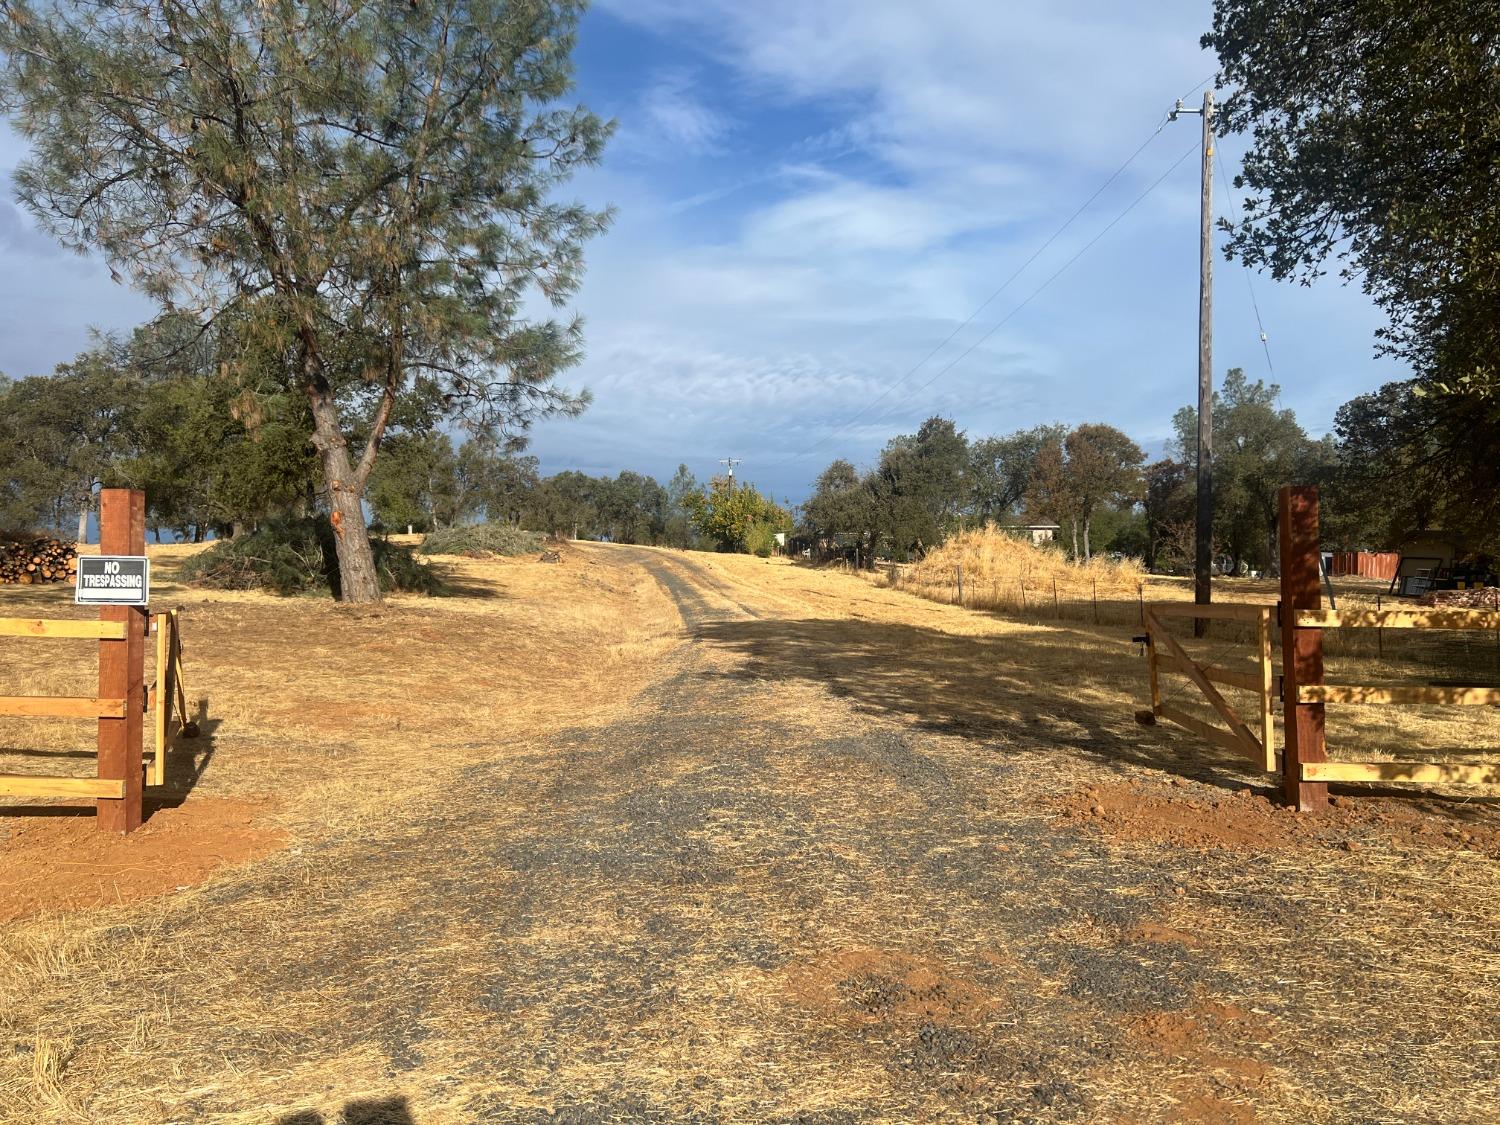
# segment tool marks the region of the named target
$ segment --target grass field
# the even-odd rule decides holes
[[[581,544],[560,561],[439,559],[460,593],[351,612],[321,600],[191,591],[171,585],[179,547],[157,551],[158,604],[183,606],[188,693],[203,703],[205,733],[173,762],[169,799],[135,837],[105,843],[69,808],[0,811],[0,1121],[276,1122],[1061,1120],[1188,1121],[1487,1120],[1500,1095],[1494,1004],[1500,812],[1492,791],[1344,793],[1326,818],[1299,817],[1270,803],[1271,779],[1182,732],[1136,725],[1146,686],[1126,597],[1101,622],[982,612],[912,596],[868,577],[756,559]],[[1330,708],[1332,755],[1500,758],[1500,717],[1492,708]],[[88,644],[2,641],[5,693],[92,691]],[[0,772],[89,770],[87,725],[4,721]],[[1438,654],[1333,652],[1330,674],[1427,678]],[[0,615],[75,616],[63,589],[0,590]],[[1197,649],[1223,663],[1236,643],[1224,634]],[[1454,675],[1486,674],[1479,648]],[[1220,598],[1274,596],[1247,585]]]

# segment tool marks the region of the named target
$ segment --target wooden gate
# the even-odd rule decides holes
[[[1144,608],[1152,720],[1164,719],[1244,757],[1270,773],[1277,769],[1272,708],[1276,678],[1271,659],[1271,630],[1275,607],[1250,605],[1203,605],[1184,603],[1150,603]],[[1255,672],[1195,662],[1162,623],[1162,618],[1233,621],[1251,624],[1255,631]],[[1194,684],[1225,724],[1222,728],[1163,702],[1160,677],[1163,672],[1181,674]],[[1255,693],[1259,702],[1253,728],[1225,699],[1215,683]]]
[[[182,648],[179,627],[179,611],[174,610],[152,616],[152,625],[156,638],[156,680],[147,693],[147,708],[153,716],[154,756],[151,765],[149,784],[160,786],[165,783],[167,758],[179,734],[189,738],[197,736],[197,726],[188,718],[186,696],[181,673]]]

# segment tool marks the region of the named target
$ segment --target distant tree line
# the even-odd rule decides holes
[[[125,486],[146,490],[149,522],[157,535],[198,541],[232,536],[277,518],[306,516],[329,510],[320,461],[307,435],[306,399],[281,388],[276,380],[246,384],[244,364],[231,374],[221,351],[233,344],[185,319],[168,318],[139,329],[127,339],[104,339],[52,374],[0,383],[0,530],[77,529],[81,539],[100,486]],[[451,431],[435,392],[427,398],[412,396],[386,422],[381,456],[373,467],[365,500],[377,529],[425,531],[483,520],[511,523],[562,537],[606,539],[618,542],[766,553],[778,532],[791,530],[791,514],[749,485],[718,478],[703,486],[683,464],[665,485],[634,470],[599,478],[571,470],[544,477],[520,441]]]
[[[1087,557],[1096,549],[1136,549],[1143,536],[1142,518],[1134,510],[1143,488],[1139,467],[1145,455],[1126,435],[1107,425],[1087,425],[1071,431],[1060,425],[1041,426],[1002,436],[971,439],[950,420],[932,416],[914,434],[898,436],[887,444],[874,467],[862,473],[846,460],[835,460],[817,479],[812,496],[803,507],[800,533],[821,551],[843,554],[864,563],[878,556],[904,560],[919,557],[958,528],[988,523],[1056,523],[1078,557]]]
[[[799,535],[820,552],[869,563],[878,557],[910,560],[964,526],[1056,523],[1059,546],[1083,561],[1100,551],[1137,555],[1153,568],[1178,571],[1191,565],[1196,505],[1196,410],[1189,406],[1177,411],[1166,456],[1148,463],[1140,446],[1116,428],[1101,424],[1039,426],[1000,436],[970,438],[949,419],[930,417],[915,434],[894,438],[868,471],[838,459],[820,474],[801,513]],[[1334,434],[1315,440],[1279,400],[1279,386],[1249,379],[1239,368],[1229,370],[1214,398],[1214,553],[1233,571],[1272,569],[1276,563],[1277,492],[1285,483],[1316,484],[1324,491],[1324,546],[1342,549],[1397,546],[1404,533],[1439,526],[1466,533],[1475,550],[1496,551],[1497,530],[1482,513],[1452,502],[1452,492],[1441,487],[1441,441],[1432,435],[1424,447],[1414,421],[1404,444],[1392,436],[1405,424],[1400,404],[1408,392],[1390,387],[1347,403],[1338,413]]]

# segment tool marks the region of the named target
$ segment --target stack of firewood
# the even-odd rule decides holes
[[[42,537],[11,541],[0,541],[0,584],[26,584],[67,581],[77,572],[76,545],[51,538]]]

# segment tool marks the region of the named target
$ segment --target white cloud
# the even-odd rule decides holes
[[[733,128],[733,121],[725,114],[711,107],[701,96],[694,72],[686,68],[673,68],[662,72],[643,90],[632,112],[623,121],[615,143],[617,149],[636,159],[667,160],[718,153]]]

